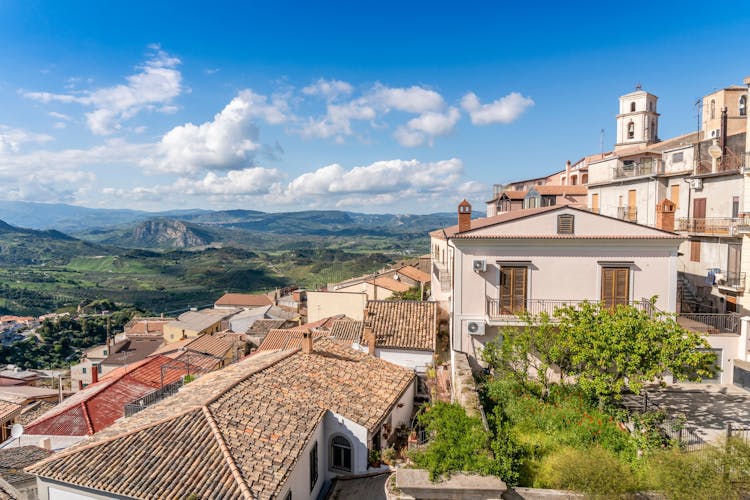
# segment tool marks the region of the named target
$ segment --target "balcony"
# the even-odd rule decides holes
[[[506,305],[501,304],[499,299],[491,298],[487,297],[486,314],[490,322],[512,324],[521,324],[522,322],[518,315],[526,312],[532,316],[536,316],[540,314],[545,313],[551,317],[556,310],[563,307],[572,306],[578,306],[584,302],[593,303],[598,303],[601,301],[588,299],[573,300],[555,299],[527,299],[515,307],[511,308]],[[647,311],[651,313],[654,309],[650,302],[646,300],[628,302],[628,305]]]
[[[733,334],[739,334],[741,325],[741,315],[737,313],[720,314],[712,313],[685,313],[677,315],[677,321],[682,327],[692,331],[706,335],[726,333]]]
[[[636,223],[637,221],[637,208],[634,206],[623,206],[618,208],[617,218],[623,220]]]
[[[747,217],[733,218],[728,218],[715,217],[711,218],[680,218],[676,220],[676,231],[694,234],[717,236],[739,236],[741,232],[746,232],[750,227],[750,221]]]
[[[744,292],[746,277],[746,272],[728,271],[723,271],[723,270],[716,273],[716,283],[719,288],[726,289],[737,292]]]
[[[440,285],[441,292],[449,292],[451,289],[451,284],[452,284],[450,272],[447,266],[443,265],[438,262],[433,262],[433,267],[432,271]]]
[[[647,158],[634,161],[618,161],[618,165],[613,168],[612,177],[614,179],[624,179],[634,177],[658,175],[664,173],[664,165],[660,159],[655,159]]]
[[[700,159],[696,161],[695,168],[695,175],[703,175],[715,173],[720,173],[737,171],[745,167],[749,166],[748,161],[750,157],[749,153],[744,153],[738,154],[727,148],[725,154],[716,161],[716,166],[714,171],[713,163],[711,159]]]

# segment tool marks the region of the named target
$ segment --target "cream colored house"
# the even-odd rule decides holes
[[[440,290],[435,296],[450,312],[451,350],[467,353],[472,361],[478,360],[484,344],[497,336],[501,327],[520,323],[516,313],[527,311],[531,313],[552,312],[557,307],[582,301],[640,305],[655,295],[657,309],[668,312],[676,311],[677,252],[682,238],[673,233],[595,214],[586,210],[564,205],[515,211],[489,218],[471,220],[471,207],[465,200],[459,207],[459,224],[431,233],[432,244],[439,255],[433,274],[433,290]],[[451,278],[445,283],[439,274],[444,268]]]

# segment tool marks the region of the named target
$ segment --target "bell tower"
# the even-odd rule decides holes
[[[619,113],[617,117],[617,138],[615,146],[615,150],[625,147],[640,145],[647,145],[652,143],[659,142],[658,135],[658,118],[657,105],[658,97],[643,90],[639,83],[633,92],[624,95],[619,98]]]

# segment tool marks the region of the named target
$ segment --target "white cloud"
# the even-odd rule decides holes
[[[534,105],[534,101],[528,97],[524,97],[521,93],[513,92],[489,104],[481,104],[479,99],[475,93],[470,92],[463,97],[461,103],[463,109],[468,112],[474,125],[487,125],[497,123],[507,124],[514,121],[528,108]]]
[[[21,129],[0,125],[0,153],[17,153],[20,151],[22,144],[29,143],[34,143],[38,144],[53,141],[53,137],[49,135],[32,133]]]
[[[327,112],[325,116],[316,120],[309,117],[307,123],[303,126],[302,133],[304,137],[326,138],[337,136],[340,141],[343,136],[352,135],[354,132],[352,128],[352,121],[357,120],[373,120],[377,117],[377,113],[375,109],[369,105],[367,101],[363,99],[358,99],[341,104],[327,104]]]
[[[406,88],[394,88],[385,86],[381,84],[376,84],[369,98],[375,103],[385,110],[394,109],[415,114],[420,113],[440,111],[444,107],[445,103],[443,97],[437,92],[418,86],[413,86]]]
[[[339,80],[328,80],[321,78],[316,82],[302,89],[302,93],[306,95],[319,96],[329,100],[333,100],[342,95],[350,95],[353,91],[352,85],[347,82]]]
[[[187,123],[174,128],[164,135],[159,144],[155,155],[144,160],[141,165],[164,172],[183,173],[193,173],[205,169],[232,169],[246,165],[252,162],[256,154],[263,146],[258,142],[259,130],[253,119],[261,119],[272,124],[284,123],[287,119],[287,106],[283,98],[275,97],[270,100],[266,97],[247,89],[242,91],[220,112],[211,121],[198,125]]]
[[[48,113],[48,115],[54,118],[56,118],[60,120],[70,121],[71,117],[68,115],[61,113],[52,111]]]
[[[86,113],[86,121],[91,131],[98,135],[108,135],[119,129],[123,121],[132,118],[145,109],[171,113],[174,108],[170,102],[182,92],[181,81],[182,75],[176,68],[180,63],[179,59],[171,56],[156,46],[150,46],[155,52],[139,68],[139,72],[125,78],[127,83],[73,94],[58,94],[47,92],[25,92],[23,96],[45,103],[54,102],[75,103],[93,108],[92,112]]]
[[[397,141],[403,146],[408,147],[415,147],[423,145],[426,143],[432,145],[433,141],[436,136],[443,136],[452,132],[456,124],[460,118],[460,113],[457,108],[451,107],[446,113],[426,112],[419,116],[408,121],[406,125],[401,126],[395,131],[394,136]]]

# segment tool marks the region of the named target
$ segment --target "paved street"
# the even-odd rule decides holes
[[[380,475],[363,478],[343,480],[338,480],[335,485],[328,500],[382,500],[386,499],[384,490],[386,479],[390,477],[390,473],[380,474]]]

